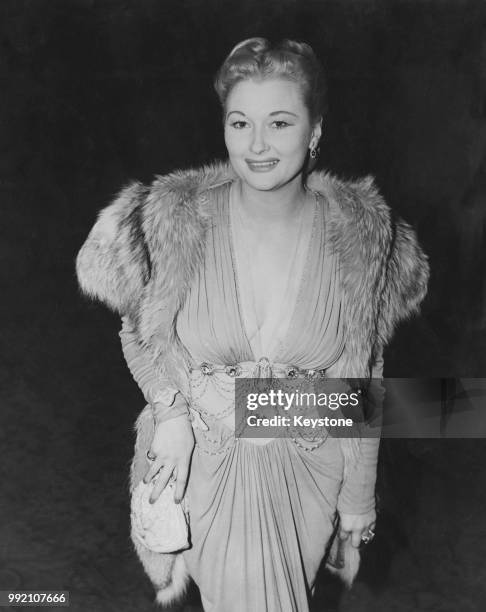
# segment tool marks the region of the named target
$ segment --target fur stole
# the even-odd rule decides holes
[[[84,293],[103,302],[122,315],[128,315],[135,324],[140,342],[152,354],[154,367],[160,376],[188,396],[188,375],[184,351],[175,332],[176,317],[198,267],[203,261],[206,229],[211,221],[212,193],[221,185],[236,178],[230,164],[220,162],[197,169],[177,171],[165,176],[158,176],[149,187],[135,182],[124,188],[112,204],[103,209],[77,257],[77,276]],[[307,177],[307,186],[325,197],[329,203],[328,233],[340,262],[346,340],[344,352],[328,371],[329,377],[369,379],[374,361],[391,338],[395,325],[417,311],[426,293],[429,273],[427,258],[421,249],[411,226],[401,219],[395,219],[369,176],[355,181],[344,181],[326,172],[315,172]],[[187,579],[181,555],[159,555],[136,549],[145,568],[158,590],[158,601],[166,605],[180,596]],[[132,468],[132,488],[140,478],[147,439],[147,414],[144,410],[137,422],[137,447]],[[356,440],[342,441],[346,470],[357,453]],[[360,559],[342,573],[342,578],[351,585]]]

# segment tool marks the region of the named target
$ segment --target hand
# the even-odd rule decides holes
[[[374,509],[366,514],[355,515],[351,514],[339,513],[340,521],[339,539],[344,540],[351,536],[351,542],[353,547],[358,548],[362,542],[362,537],[367,534],[370,529],[373,531],[376,523],[376,513]]]
[[[154,503],[165,488],[172,475],[176,481],[174,496],[175,503],[180,503],[183,497],[186,486],[194,443],[194,436],[192,427],[186,415],[182,415],[157,424],[149,453],[150,457],[155,457],[143,480],[146,484],[158,474],[149,502]]]

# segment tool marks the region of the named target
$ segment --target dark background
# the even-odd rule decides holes
[[[0,588],[69,590],[72,611],[152,611],[153,592],[129,545],[127,476],[133,438],[132,425],[144,402],[123,361],[117,335],[119,321],[113,314],[79,296],[74,273],[74,258],[100,210],[129,179],[150,180],[155,175],[225,157],[219,111],[211,76],[234,44],[247,36],[288,37],[308,41],[325,64],[330,92],[320,165],[346,179],[372,174],[390,206],[414,226],[430,259],[432,277],[421,317],[401,325],[385,355],[385,376],[484,376],[486,361],[486,211],[486,2],[407,1],[175,0],[2,0],[0,7],[0,183],[1,199],[0,254],[1,267],[0,392],[1,411]],[[466,612],[485,609],[485,572],[486,446],[482,440],[464,440],[387,440],[382,443],[379,488],[382,507],[377,538],[366,554],[356,585],[350,593],[342,593],[335,581],[321,576],[315,610]],[[185,610],[198,610],[197,590],[192,589]]]

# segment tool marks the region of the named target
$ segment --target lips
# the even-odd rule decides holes
[[[250,170],[256,172],[264,172],[271,171],[278,164],[279,160],[278,159],[258,160],[260,161],[247,159],[246,158],[246,162]]]

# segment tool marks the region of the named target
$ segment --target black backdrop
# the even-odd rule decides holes
[[[71,589],[74,610],[150,609],[151,591],[133,557],[127,539],[126,473],[132,441],[131,425],[143,402],[123,363],[116,336],[120,322],[106,310],[81,298],[74,278],[74,259],[100,208],[130,179],[145,180],[176,168],[193,166],[225,156],[218,105],[212,89],[212,75],[233,44],[248,36],[287,37],[308,41],[325,64],[330,92],[320,165],[347,179],[371,173],[390,206],[413,224],[430,259],[432,277],[421,317],[401,325],[385,356],[386,376],[483,376],[486,364],[486,221],[486,2],[407,1],[189,0],[3,0],[0,5],[0,148],[2,327],[0,334],[3,516],[0,528],[0,587]],[[341,597],[341,609],[404,609],[474,609],[480,600],[474,573],[486,535],[478,535],[485,499],[476,486],[486,454],[482,441],[387,441],[382,447],[383,535],[366,559],[356,593]]]

